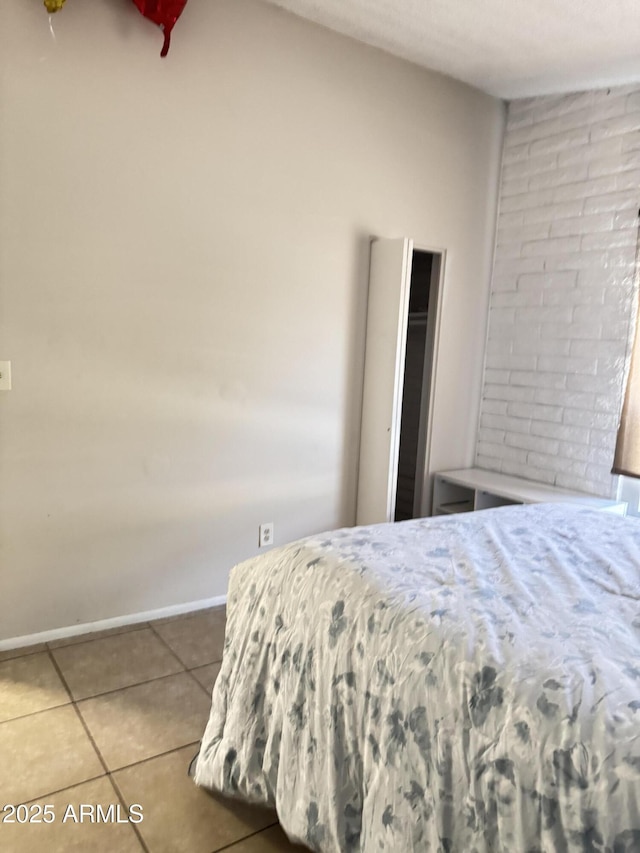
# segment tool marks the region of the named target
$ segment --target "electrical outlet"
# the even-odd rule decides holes
[[[264,523],[259,526],[259,547],[265,547],[273,545],[274,533],[274,525],[272,521],[268,523]]]

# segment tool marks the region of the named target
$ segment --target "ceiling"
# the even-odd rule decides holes
[[[270,0],[276,5],[307,19],[418,64],[444,73],[506,100],[536,95],[585,90],[640,81],[640,0],[477,0]]]

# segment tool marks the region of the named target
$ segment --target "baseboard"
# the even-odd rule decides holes
[[[93,632],[150,621],[226,604],[226,594],[207,599],[189,602],[134,614],[127,615],[55,629],[34,634],[0,640],[0,652]]]

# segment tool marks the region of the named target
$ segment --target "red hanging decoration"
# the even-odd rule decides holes
[[[187,3],[187,0],[133,0],[140,12],[146,17],[162,28],[164,35],[164,42],[160,57],[165,57],[169,51],[171,32],[175,24]]]

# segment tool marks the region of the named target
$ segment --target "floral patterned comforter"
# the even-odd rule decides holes
[[[536,505],[340,530],[302,540],[236,566],[230,577],[224,657],[195,771],[197,784],[253,802],[273,804],[289,836],[322,853],[437,851],[441,853],[584,853],[628,853],[640,851],[640,521],[563,505]]]

